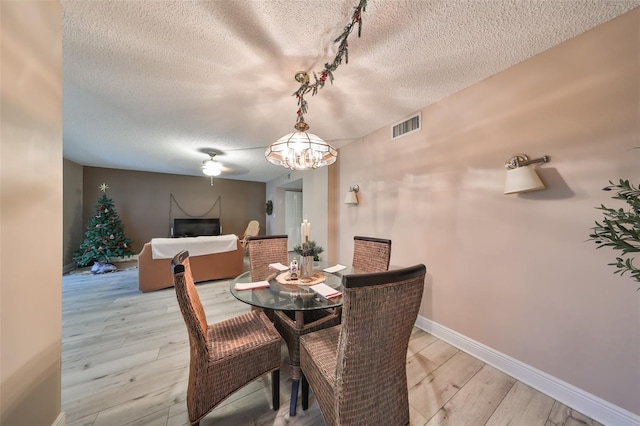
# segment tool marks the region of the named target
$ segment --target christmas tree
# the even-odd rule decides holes
[[[82,267],[94,264],[92,271],[96,273],[109,272],[116,269],[113,265],[108,265],[112,258],[130,256],[134,254],[131,247],[131,241],[125,235],[123,226],[111,199],[106,195],[107,185],[103,183],[99,188],[103,192],[97,203],[94,216],[89,221],[84,234],[84,239],[79,248],[74,254],[74,258],[78,266]]]

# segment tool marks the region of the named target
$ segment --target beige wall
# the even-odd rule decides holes
[[[0,423],[4,426],[34,426],[51,425],[60,413],[61,399],[61,262],[62,254],[62,101],[61,5],[57,2],[2,2],[0,3],[2,51],[1,82],[2,98],[1,102],[0,191],[0,278]]]
[[[613,274],[614,251],[604,248],[596,251],[594,243],[587,241],[591,228],[600,215],[596,205],[617,205],[602,188],[611,180],[624,178],[640,184],[640,88],[639,43],[640,9],[635,10],[422,110],[423,130],[391,142],[388,126],[339,150],[338,172],[330,199],[339,206],[337,232],[340,261],[351,260],[354,234],[392,238],[392,265],[427,264],[428,277],[420,315],[636,414],[640,414],[640,298],[635,280]],[[538,168],[549,189],[522,195],[503,195],[504,161],[517,152],[536,157],[549,154],[552,162]],[[360,205],[354,208],[342,204],[347,188],[354,184],[360,184]]]
[[[137,254],[141,249],[143,244],[153,237],[169,237],[172,219],[203,215],[207,218],[220,218],[223,233],[242,236],[249,221],[255,219],[260,222],[262,235],[265,228],[265,183],[215,178],[213,187],[210,183],[210,179],[204,176],[200,177],[89,167],[83,167],[83,211],[80,226],[84,227],[95,212],[96,203],[101,193],[98,186],[105,182],[108,186],[107,195],[111,198],[124,226],[127,237],[133,240],[133,249]]]
[[[612,201],[600,189],[610,179],[625,177],[640,182],[639,122],[638,35],[640,11],[636,10],[423,110],[423,131],[391,143],[386,128],[340,150],[340,159],[326,179],[331,203],[337,214],[335,229],[331,218],[327,225],[338,239],[336,259],[350,259],[354,234],[389,237],[394,240],[392,263],[402,265],[424,262],[429,273],[422,315],[639,415],[638,395],[640,391],[640,308],[636,282],[612,274],[613,253],[586,242],[590,228],[599,215],[594,206]],[[62,229],[61,54],[61,8],[58,2],[1,2],[2,36],[2,111],[0,237],[1,278],[0,305],[0,422],[4,425],[50,425],[60,410],[60,345]],[[552,155],[552,162],[540,168],[549,190],[519,196],[501,196],[504,159],[517,152]],[[341,204],[347,187],[359,183],[361,205],[355,208]],[[322,183],[313,205],[325,209]],[[120,179],[106,182],[117,187]],[[111,192],[121,215],[120,203]],[[263,216],[265,196],[260,201]]]

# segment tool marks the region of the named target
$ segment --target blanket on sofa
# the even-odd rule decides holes
[[[178,238],[151,238],[152,259],[170,259],[183,250],[188,250],[190,256],[198,256],[216,253],[227,252],[236,250],[238,237],[234,234],[216,236],[205,236]]]

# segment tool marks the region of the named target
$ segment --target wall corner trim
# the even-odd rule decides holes
[[[622,426],[636,426],[640,424],[640,416],[626,410],[520,361],[469,338],[457,332],[421,316],[417,316],[416,327],[437,337],[541,392],[603,424]]]
[[[52,426],[66,426],[66,415],[64,411],[61,411],[55,420],[52,424]]]

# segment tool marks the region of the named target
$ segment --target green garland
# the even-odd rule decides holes
[[[332,83],[334,79],[333,73],[344,60],[348,65],[348,37],[357,23],[358,29],[358,37],[361,37],[362,23],[362,19],[361,15],[366,9],[367,0],[361,0],[355,8],[350,22],[344,29],[342,34],[334,40],[334,43],[339,43],[338,51],[332,63],[325,63],[324,68],[320,73],[320,78],[314,71],[313,75],[316,82],[309,84],[308,78],[302,82],[300,88],[291,95],[298,99],[297,122],[304,122],[304,115],[308,110],[308,105],[303,96],[311,92],[312,96],[317,94],[319,88],[323,88],[327,79]]]

